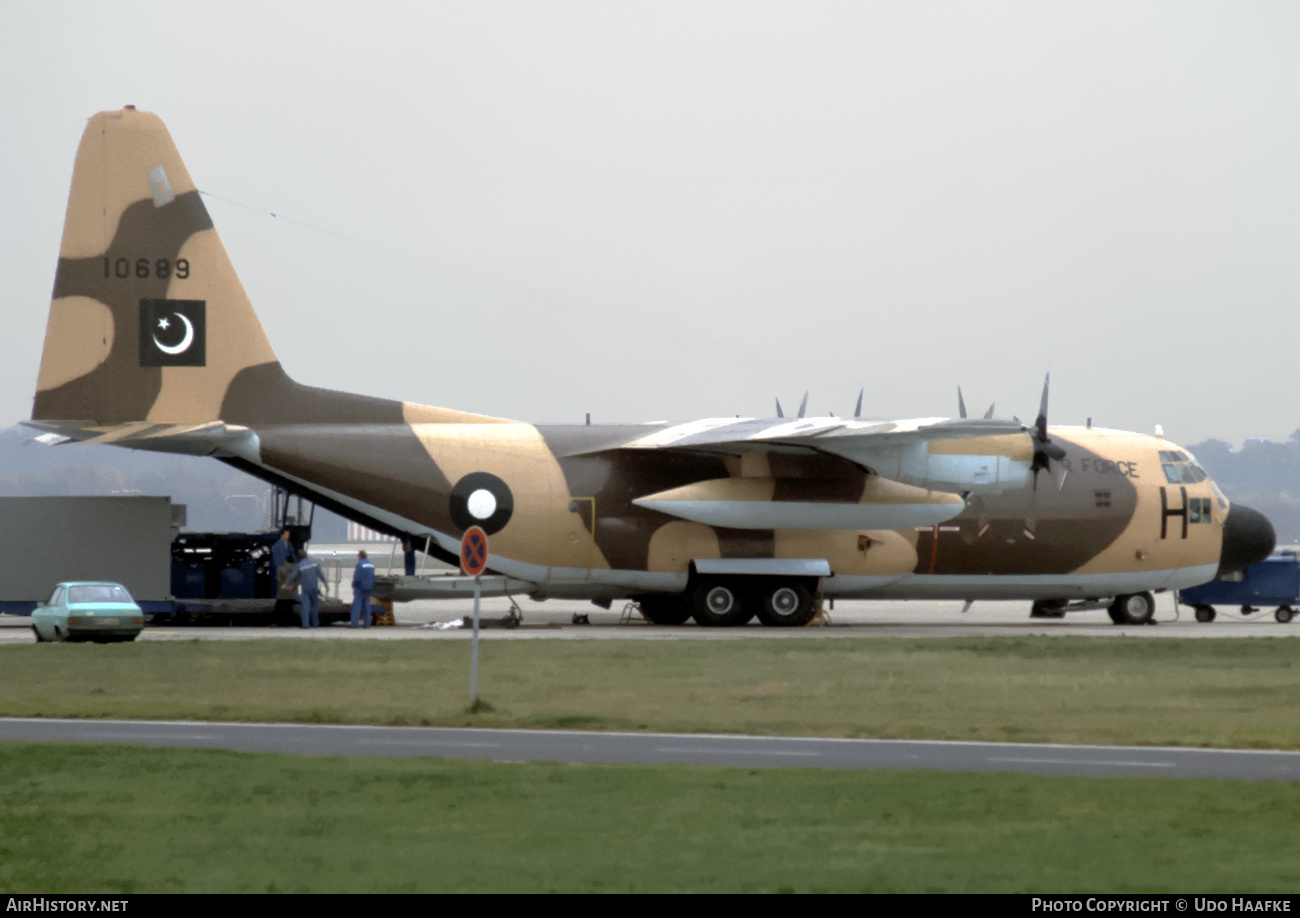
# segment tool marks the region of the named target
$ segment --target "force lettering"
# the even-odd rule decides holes
[[[1136,479],[1140,477],[1137,472],[1137,463],[1133,461],[1115,461],[1107,459],[1094,459],[1082,458],[1080,462],[1080,472],[1087,473],[1105,474],[1110,475],[1115,474],[1132,479]]]

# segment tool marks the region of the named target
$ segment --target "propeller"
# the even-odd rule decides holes
[[[797,418],[804,418],[807,406],[810,391],[806,390],[797,413]],[[777,418],[785,418],[785,416],[779,398],[775,398],[775,402]]]
[[[968,417],[961,388],[958,386],[958,396],[959,418],[964,419]],[[993,418],[996,405],[996,401],[989,406],[983,417],[985,419],[991,419]]]
[[[1050,371],[1046,376],[1038,415],[1031,435],[1034,442],[1034,452],[1031,467],[1034,478],[1034,487],[1036,491],[1039,471],[1052,472],[1052,460],[1060,460],[1066,457],[1065,449],[1052,441],[1048,433],[1047,412],[1050,378]],[[1068,470],[1064,466],[1059,466],[1056,475],[1058,490],[1062,487]]]
[[[1036,537],[1038,502],[1038,473],[1045,470],[1054,476],[1059,491],[1062,487],[1068,472],[1067,468],[1058,462],[1066,457],[1065,449],[1052,441],[1048,433],[1047,411],[1050,377],[1050,371],[1046,376],[1038,415],[1030,433],[1034,447],[1031,469],[1033,476],[1033,487],[1031,492],[1029,513],[1025,520],[1023,535],[1028,541],[1034,541]],[[1053,471],[1053,460],[1057,461],[1057,465]]]

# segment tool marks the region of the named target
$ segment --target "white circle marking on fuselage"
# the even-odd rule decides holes
[[[490,490],[484,489],[478,489],[471,493],[467,500],[467,509],[474,518],[480,520],[488,520],[497,510],[497,500]]]

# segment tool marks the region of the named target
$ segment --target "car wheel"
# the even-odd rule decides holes
[[[58,625],[53,626],[54,636],[54,640],[60,642],[65,642],[68,640],[68,636],[62,631]]]
[[[740,592],[730,583],[717,580],[706,580],[699,583],[694,589],[692,595],[693,616],[699,625],[709,627],[722,627],[743,624],[753,613],[747,614],[746,604]]]
[[[802,584],[796,581],[779,583],[762,590],[759,595],[758,617],[763,624],[772,627],[798,627],[807,624],[815,613],[815,605],[811,592]]]
[[[1119,624],[1130,624],[1137,625],[1149,623],[1153,619],[1154,611],[1154,597],[1148,592],[1143,593],[1123,595],[1116,598],[1111,607],[1112,613],[1112,620]]]
[[[1275,618],[1278,623],[1286,624],[1290,622],[1294,615],[1294,611],[1288,606],[1281,606],[1275,612]]]
[[[41,634],[38,628],[34,624],[31,626],[37,643],[47,642],[45,637]]]
[[[1195,607],[1195,617],[1197,622],[1204,623],[1209,623],[1214,621],[1216,617],[1216,611],[1212,606],[1206,605],[1199,605]]]

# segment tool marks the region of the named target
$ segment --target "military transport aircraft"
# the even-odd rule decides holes
[[[453,561],[463,531],[478,524],[491,536],[489,569],[519,581],[536,597],[636,599],[655,623],[726,626],[758,618],[769,626],[801,625],[814,615],[815,597],[874,598],[1030,599],[1040,606],[1108,602],[1116,622],[1143,622],[1153,615],[1152,592],[1190,586],[1266,557],[1273,547],[1273,529],[1258,512],[1229,503],[1188,452],[1158,437],[1101,429],[1047,426],[1047,387],[1036,423],[986,418],[879,420],[844,418],[707,419],[684,424],[543,426],[300,385],[284,373],[161,119],[130,107],[93,116],[77,153],[31,425],[79,440],[212,457],[306,496],[368,526],[399,535]]]

